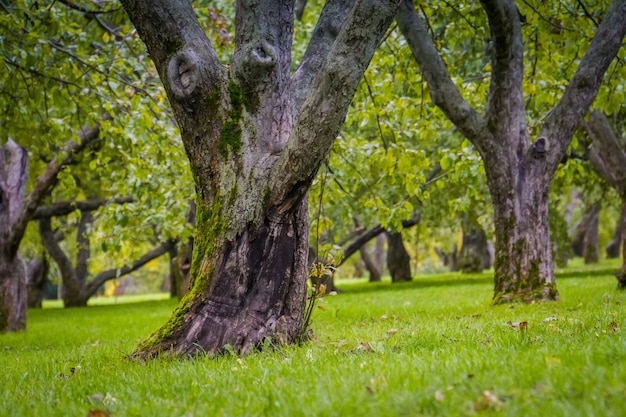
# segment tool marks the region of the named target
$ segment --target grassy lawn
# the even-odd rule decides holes
[[[531,305],[491,306],[492,284],[490,275],[441,275],[416,278],[413,283],[394,285],[386,283],[372,285],[361,281],[339,282],[346,293],[325,299],[314,317],[315,341],[303,347],[286,347],[243,357],[229,356],[217,359],[130,361],[124,355],[168,317],[176,302],[167,300],[97,306],[68,310],[52,308],[29,312],[27,333],[0,335],[0,416],[86,416],[90,409],[108,410],[112,416],[450,416],[481,415],[546,416],[626,416],[626,339],[623,334],[626,294],[615,291],[616,281],[606,269],[566,272],[557,279],[562,302]],[[516,328],[506,323],[527,322]]]

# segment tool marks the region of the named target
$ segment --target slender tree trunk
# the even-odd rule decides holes
[[[376,264],[372,256],[368,250],[366,245],[363,245],[360,249],[360,254],[365,266],[369,273],[369,282],[381,282],[381,271]]]
[[[462,245],[458,261],[458,266],[461,271],[465,273],[473,273],[480,272],[490,267],[490,255],[488,249],[487,237],[485,231],[480,227],[471,223],[470,220],[465,219],[463,222],[463,234]]]
[[[611,241],[607,245],[605,249],[606,254],[608,259],[620,257],[622,239],[622,234],[625,227],[624,223],[626,222],[625,213],[623,209],[620,214],[619,218],[616,224],[615,229]]]
[[[398,232],[393,233],[387,232],[388,249],[387,254],[387,264],[391,277],[393,283],[411,281],[412,279],[410,264],[410,257],[403,243],[402,234]]]
[[[43,299],[45,298],[45,293],[48,283],[48,277],[49,263],[47,258],[45,255],[40,258],[35,258],[25,264],[28,289],[28,308],[41,308]]]
[[[620,271],[616,273],[616,277],[618,281],[618,289],[622,290],[626,289],[626,227],[622,227],[622,237],[621,235],[622,242],[622,266]],[[626,213],[626,194],[622,196],[622,213]]]
[[[583,253],[585,264],[591,264],[598,263],[600,253],[598,236],[599,220],[600,209],[601,207],[600,203],[594,203],[591,209],[588,225],[585,235]]]

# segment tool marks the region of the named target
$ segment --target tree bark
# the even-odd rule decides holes
[[[410,264],[410,257],[404,245],[401,232],[387,232],[386,234],[388,243],[387,258],[387,264],[391,277],[393,283],[403,282],[407,282],[412,280]]]
[[[531,142],[525,120],[525,104],[522,92],[523,70],[523,46],[519,13],[513,0],[481,0],[491,31],[491,78],[485,113],[481,115],[465,101],[452,79],[428,32],[425,20],[416,13],[411,0],[404,0],[396,19],[429,86],[432,100],[476,147],[483,161],[494,208],[495,233],[494,300],[496,304],[516,301],[555,300],[559,298],[554,277],[548,222],[548,193],[550,183],[576,128],[594,100],[605,72],[619,50],[626,30],[626,0],[616,0],[610,6],[587,51],[581,60],[560,101],[545,117],[538,136]]]
[[[306,293],[308,237],[306,196],[309,186],[338,134],[359,81],[393,18],[399,0],[330,0],[325,4],[302,62],[291,76],[291,54],[294,19],[293,2],[277,2],[269,0],[243,0],[237,2],[234,55],[229,67],[221,64],[190,3],[183,0],[122,0],[160,75],[176,118],[195,179],[197,192],[197,226],[190,272],[190,289],[168,322],[136,350],[137,357],[152,357],[162,352],[187,356],[202,352],[223,353],[226,345],[238,352],[248,352],[269,337],[287,343],[293,343],[301,332]]]

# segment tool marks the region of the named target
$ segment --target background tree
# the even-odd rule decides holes
[[[593,145],[590,152],[590,160],[596,171],[604,179],[617,191],[621,199],[622,209],[623,213],[626,209],[626,153],[623,146],[618,139],[607,118],[599,110],[595,110],[590,113],[589,119],[585,126]],[[616,275],[618,282],[618,287],[622,289],[626,288],[626,239],[626,231],[622,228],[622,247],[623,265],[621,270]]]
[[[558,102],[530,132],[526,118],[527,103],[524,99],[524,46],[520,11],[513,1],[482,1],[489,25],[490,87],[483,114],[479,113],[462,95],[452,79],[428,29],[425,19],[416,12],[411,1],[405,0],[396,19],[428,83],[432,100],[476,147],[482,157],[493,203],[496,244],[494,303],[503,303],[513,301],[552,300],[558,299],[554,276],[548,224],[548,198],[550,183],[575,130],[595,98],[604,74],[619,51],[626,28],[626,3],[618,0],[612,3]],[[531,28],[542,15],[529,13]],[[531,134],[536,132],[536,139],[531,142]]]

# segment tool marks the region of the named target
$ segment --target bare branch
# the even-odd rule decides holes
[[[522,92],[523,70],[523,47],[519,14],[518,10],[513,0],[480,0],[487,14],[491,31],[492,53],[491,59],[492,65],[490,90],[487,106],[487,122],[491,129],[499,137],[519,138],[525,141],[529,140],[527,134],[520,135],[520,131],[525,124],[525,106]]]
[[[302,106],[285,151],[281,154],[280,159],[274,166],[273,184],[288,183],[287,187],[276,187],[275,190],[286,190],[290,193],[289,201],[285,201],[285,196],[276,196],[275,201],[286,202],[285,208],[300,198],[306,187],[298,186],[309,184],[338,134],[357,87],[376,49],[390,24],[397,9],[398,0],[359,0],[347,18],[338,36],[313,82],[308,89],[307,97]],[[283,173],[292,173],[287,176]]]
[[[597,110],[593,110],[590,115],[588,122],[583,124],[592,141],[592,145],[589,154],[589,159],[599,175],[615,188],[622,197],[626,197],[626,154],[622,149],[608,120],[604,114]]]
[[[105,282],[128,274],[140,268],[152,260],[157,258],[166,253],[168,253],[171,248],[176,245],[176,241],[172,240],[168,240],[160,245],[160,246],[145,254],[131,264],[101,272],[94,277],[86,286],[85,293],[88,297],[96,293],[99,287]]]
[[[81,201],[65,201],[57,202],[47,206],[42,206],[38,207],[33,215],[32,220],[35,220],[46,217],[52,217],[63,216],[77,210],[84,211],[93,211],[108,204],[123,204],[135,201],[132,197],[118,197],[120,198],[104,199],[92,199]]]
[[[573,135],[595,98],[605,73],[621,47],[622,40],[626,33],[626,0],[615,0],[611,4],[590,45],[558,104],[549,113],[541,130],[540,136],[550,138],[552,145],[552,150],[547,156],[547,160],[551,169],[556,169],[561,158]]]
[[[311,83],[322,66],[350,11],[354,5],[355,0],[330,0],[325,3],[301,63],[295,73],[292,80],[292,93],[294,104],[295,113],[297,114],[308,93]]]
[[[487,147],[486,143],[489,136],[485,134],[486,124],[484,120],[463,98],[458,88],[452,80],[444,62],[434,44],[429,34],[424,20],[420,17],[415,9],[411,0],[403,0],[396,16],[396,21],[410,48],[429,86],[432,100],[468,139],[472,141],[479,149]]]

